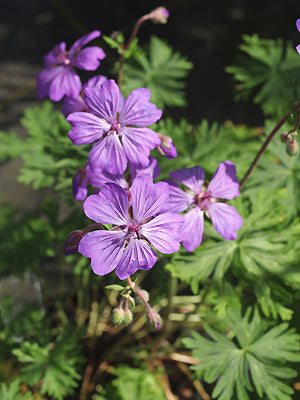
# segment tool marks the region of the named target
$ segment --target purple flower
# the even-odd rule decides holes
[[[88,179],[86,167],[83,167],[77,172],[73,178],[72,187],[74,197],[79,201],[79,200],[83,200],[86,198],[87,194]]]
[[[99,275],[106,275],[115,269],[117,276],[121,279],[125,279],[139,269],[146,270],[152,268],[158,258],[152,246],[161,252],[168,254],[175,252],[179,249],[179,230],[183,222],[183,217],[175,213],[166,212],[158,215],[169,195],[168,184],[164,182],[154,184],[149,174],[137,176],[131,188],[131,203],[129,203],[127,194],[124,189],[113,183],[108,183],[103,186],[99,194],[89,196],[84,203],[85,214],[90,218],[99,223],[116,225],[111,231],[100,230],[87,233],[80,241],[78,251],[83,255],[91,258],[91,265],[94,272]]]
[[[89,87],[84,89],[85,101],[90,113],[79,112],[71,113],[67,119],[73,128],[69,133],[69,137],[75,145],[95,143],[89,155],[89,164],[92,170],[98,169],[107,171],[112,174],[121,174],[125,171],[128,162],[145,167],[148,165],[149,161],[150,150],[161,144],[161,142],[157,133],[147,127],[157,121],[161,117],[162,113],[154,104],[150,103],[150,91],[145,88],[135,89],[124,101],[119,89],[114,80],[110,80],[103,83],[100,89]]]
[[[188,211],[184,216],[184,222],[181,239],[186,250],[192,252],[195,248],[199,246],[202,240],[204,223],[204,213],[210,218],[216,231],[226,240],[233,240],[237,238],[236,230],[240,229],[243,223],[242,219],[233,206],[219,201],[221,199],[229,200],[240,195],[239,190],[239,184],[236,175],[236,169],[234,164],[229,161],[225,161],[219,165],[211,181],[208,186],[204,182],[205,171],[199,166],[185,169],[180,169],[174,172],[170,173],[171,178],[183,184],[187,187],[187,191],[180,190],[178,183],[170,182],[170,196],[163,209],[168,209],[168,211],[179,212]]]
[[[66,117],[70,114],[74,112],[85,111],[87,113],[88,109],[81,94],[79,94],[75,97],[71,96],[65,96],[63,103],[62,109],[61,110],[62,114]],[[89,87],[93,87],[100,88],[101,86],[107,79],[106,77],[101,75],[97,75],[88,80],[83,86],[83,88]]]
[[[92,40],[100,36],[100,31],[96,30],[78,39],[71,47],[69,51],[66,50],[66,43],[63,42],[55,46],[44,58],[45,68],[37,75],[37,87],[39,99],[44,98],[47,94],[54,101],[60,101],[64,95],[75,97],[79,95],[81,88],[81,83],[80,78],[75,71],[74,67],[79,69],[88,70],[95,70],[99,67],[100,61],[105,57],[105,53],[101,48],[93,46],[82,49],[82,47]]]
[[[300,19],[297,19],[296,24],[296,26],[299,32],[300,32]],[[300,55],[300,43],[296,48],[296,49]]]

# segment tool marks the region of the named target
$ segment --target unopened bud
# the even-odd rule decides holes
[[[124,324],[127,326],[131,323],[133,319],[133,315],[131,311],[128,309],[124,311]]]
[[[298,144],[294,138],[292,141],[287,144],[286,150],[287,154],[289,154],[291,156],[296,156],[298,153]]]
[[[164,7],[158,7],[149,14],[149,16],[153,21],[153,22],[165,24],[167,22],[169,15],[169,14],[168,10]]]
[[[139,296],[137,298],[138,301],[143,303],[143,300],[142,302],[141,297],[145,300],[144,301],[148,303],[149,301],[149,293],[145,290],[139,290]]]
[[[291,139],[291,133],[287,132],[285,132],[281,134],[280,138],[282,143],[286,143],[290,141]]]
[[[154,329],[158,330],[161,328],[162,324],[162,320],[160,316],[155,310],[151,309],[148,313],[147,315],[147,319],[150,326]]]
[[[161,143],[157,148],[160,154],[161,154],[169,159],[171,159],[177,157],[177,152],[176,148],[173,143],[171,138],[167,136],[160,134],[158,134],[159,137],[161,141]]]
[[[129,305],[133,310],[135,307],[135,301],[133,297],[132,296],[128,296],[128,299]]]
[[[123,322],[124,318],[124,311],[122,307],[118,307],[113,310],[113,314],[112,319],[114,325],[118,326]]]
[[[64,247],[64,253],[65,255],[74,254],[78,252],[78,248],[80,240],[81,240],[84,235],[84,231],[77,230],[69,234],[66,240]]]

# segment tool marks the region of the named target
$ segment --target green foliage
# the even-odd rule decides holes
[[[116,39],[106,36],[101,36],[104,40],[112,49],[116,49],[120,55],[123,54],[125,59],[140,55],[144,53],[144,52],[138,45],[138,39],[136,38],[132,41],[128,49],[124,51],[125,43],[125,39],[123,34],[119,32],[117,35]]]
[[[214,121],[211,125],[207,120],[203,120],[199,125],[194,126],[182,119],[178,124],[169,119],[159,121],[155,127],[156,131],[171,137],[177,149],[177,158],[169,160],[153,152],[153,155],[158,159],[161,170],[160,179],[164,179],[169,178],[168,173],[180,168],[187,168],[198,165],[205,169],[207,180],[211,177],[219,164],[225,160],[229,160],[236,164],[238,176],[243,176],[249,166],[249,162],[255,155],[258,146],[257,142],[258,134],[258,130],[241,125],[235,125],[230,122],[223,124],[219,124]],[[247,149],[247,156],[245,156],[245,149]]]
[[[117,376],[112,382],[111,386],[99,394],[94,396],[94,400],[103,400],[107,399],[112,400],[141,400],[139,399],[148,400],[166,400],[166,397],[162,388],[155,375],[147,370],[129,367],[125,366],[118,366],[112,373]]]
[[[22,125],[26,128],[28,136],[26,139],[18,138],[14,132],[0,133],[0,160],[4,160],[21,156],[24,165],[20,168],[18,180],[27,185],[31,184],[35,190],[53,186],[55,190],[71,195],[72,183],[72,178],[77,171],[86,164],[88,152],[85,146],[75,146],[68,137],[68,132],[70,129],[70,125],[59,111],[55,110],[51,102],[47,101],[40,106],[33,108],[29,108],[24,111],[24,116],[21,121]]]
[[[300,101],[300,94],[299,90],[300,82],[300,58],[292,43],[288,42],[285,47],[282,39],[273,40],[259,38],[257,34],[252,35],[254,36],[243,35],[243,42],[240,46],[240,50],[244,53],[238,57],[235,65],[226,68],[228,73],[232,74],[237,83],[236,88],[236,100],[247,100],[254,93],[254,102],[261,105],[262,109],[265,114],[280,118],[294,106],[296,101]]]
[[[185,83],[181,80],[186,77],[188,72],[192,67],[192,63],[187,60],[177,52],[173,52],[172,48],[164,41],[154,36],[150,38],[149,51],[149,58],[143,53],[137,54],[125,63],[123,74],[123,83],[122,92],[126,97],[132,90],[143,87],[147,87],[151,92],[151,101],[159,108],[164,108],[164,106],[182,106],[186,105],[184,93]]]
[[[35,385],[42,381],[41,394],[47,394],[58,400],[62,400],[66,395],[71,394],[78,385],[78,381],[81,377],[80,371],[83,361],[81,354],[81,345],[79,332],[74,327],[68,326],[62,333],[57,336],[56,340],[44,344],[40,344],[33,342],[26,341],[22,342],[19,348],[13,350],[13,354],[17,357],[19,362],[28,364],[21,369],[21,379],[30,386]]]
[[[32,393],[28,390],[25,394],[21,392],[20,384],[20,380],[15,380],[10,384],[9,388],[5,383],[1,383],[0,388],[0,400],[33,400],[38,398],[36,396],[32,397]]]
[[[206,332],[213,340],[206,339],[197,332],[192,332],[192,338],[183,339],[184,344],[192,351],[192,356],[202,362],[193,368],[198,379],[203,379],[209,383],[217,382],[211,395],[219,400],[232,400],[235,392],[239,400],[249,400],[248,392],[255,390],[260,398],[265,395],[270,400],[291,400],[293,389],[282,380],[296,377],[297,372],[286,365],[287,362],[300,362],[299,335],[296,334],[294,329],[288,329],[288,324],[284,323],[271,328],[259,315],[256,308],[251,319],[251,310],[249,307],[243,317],[237,309],[229,309],[225,320],[231,331],[226,336],[216,331],[206,324],[204,326]]]
[[[247,198],[239,198],[231,201],[243,217],[244,223],[238,234],[238,239],[234,241],[224,241],[216,234],[209,223],[205,223],[205,234],[204,241],[192,254],[182,250],[175,254],[170,262],[166,267],[173,275],[190,284],[194,294],[198,293],[199,285],[206,282],[210,277],[219,282],[223,280],[227,273],[236,277],[243,283],[245,292],[252,292],[255,296],[266,316],[272,315],[275,319],[278,315],[283,319],[291,319],[291,311],[283,306],[291,303],[291,298],[289,286],[295,287],[300,278],[300,273],[295,271],[293,267],[299,261],[299,251],[296,245],[298,241],[300,225],[296,220],[292,225],[287,214],[288,197],[285,190],[266,194],[262,189],[250,204]],[[292,269],[294,284],[292,284],[289,274]]]
[[[287,207],[290,214],[295,216],[300,210],[299,202],[300,192],[300,153],[296,156],[292,157],[287,154],[285,150],[286,144],[280,142],[280,134],[290,129],[286,124],[279,130],[276,136],[269,145],[266,152],[259,162],[256,169],[250,177],[245,187],[247,194],[256,195],[257,187],[264,187],[265,190],[272,191],[279,188],[286,188],[289,197]],[[267,120],[265,124],[265,131],[268,135],[277,123],[273,121]]]

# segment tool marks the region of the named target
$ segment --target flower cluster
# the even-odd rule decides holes
[[[177,157],[177,151],[171,138],[148,128],[162,117],[162,111],[150,102],[151,92],[146,88],[136,88],[125,100],[118,85],[114,80],[101,75],[95,76],[82,85],[77,69],[96,70],[105,55],[100,47],[84,47],[87,43],[100,36],[100,31],[94,31],[77,40],[68,51],[63,41],[45,56],[45,67],[37,77],[38,97],[43,98],[47,95],[54,101],[63,100],[62,112],[71,126],[69,137],[74,145],[91,145],[88,160],[84,160],[84,165],[73,178],[73,195],[78,200],[85,200],[83,206],[85,215],[95,222],[83,230],[70,233],[65,245],[65,254],[78,252],[91,259],[91,267],[97,275],[106,275],[114,270],[119,279],[127,279],[130,285],[126,290],[127,295],[132,289],[146,305],[148,322],[158,330],[161,324],[159,314],[151,309],[143,292],[132,284],[130,276],[138,270],[150,270],[157,261],[156,251],[166,254],[178,252],[181,242],[189,253],[201,244],[205,214],[210,218],[216,231],[226,240],[237,239],[236,231],[242,227],[242,219],[234,208],[224,202],[239,196],[239,185],[234,164],[227,160],[219,165],[210,183],[204,182],[204,170],[199,166],[179,170],[169,173],[173,181],[152,183],[160,173],[157,160],[150,155],[150,151],[156,148],[162,155],[170,159]],[[128,296],[123,308],[123,299],[114,311],[115,324],[130,323],[132,315],[128,307]],[[155,22],[166,23],[169,14],[166,9],[160,7],[139,20],[151,19]],[[89,185],[93,187],[94,193],[88,196]],[[174,180],[185,186],[185,191]],[[104,225],[111,225],[110,230]]]

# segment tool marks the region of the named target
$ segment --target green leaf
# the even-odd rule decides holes
[[[213,340],[206,339],[197,332],[192,332],[192,338],[183,339],[185,346],[192,350],[192,355],[202,363],[191,368],[195,370],[196,377],[210,383],[217,381],[211,397],[221,400],[232,400],[235,393],[239,400],[249,400],[249,393],[255,389],[260,398],[264,395],[271,400],[291,400],[292,388],[282,380],[294,378],[298,373],[286,365],[287,362],[300,362],[299,346],[300,336],[296,334],[294,329],[288,329],[288,324],[284,323],[269,329],[269,324],[261,319],[256,308],[251,319],[252,311],[249,307],[243,317],[238,309],[228,309],[226,321],[236,340],[231,339],[216,331],[207,325],[204,325],[206,332]]]
[[[124,64],[123,77],[123,86],[122,91],[126,97],[132,90],[143,87],[147,87],[151,92],[151,102],[157,105],[158,108],[164,108],[165,105],[170,106],[182,106],[186,105],[184,93],[185,83],[181,80],[186,77],[188,72],[192,67],[192,63],[187,60],[177,52],[174,52],[168,44],[159,38],[152,36],[150,40],[149,51],[149,59],[144,53],[133,53],[133,58],[129,60]],[[135,50],[135,46],[131,51],[131,53]]]
[[[239,56],[234,66],[227,67],[226,71],[234,76],[237,83],[236,88],[236,100],[243,100],[247,99],[254,93],[254,102],[261,105],[265,114],[281,118],[299,99],[300,72],[300,58],[291,41],[285,44],[282,39],[273,40],[259,38],[257,34],[250,36],[244,35],[240,48],[245,54]]]
[[[27,185],[31,184],[34,190],[50,187],[53,187],[61,192],[66,196],[72,197],[72,188],[71,184],[72,178],[76,172],[86,164],[88,153],[87,146],[75,146],[68,137],[68,133],[70,126],[62,114],[56,110],[51,102],[45,101],[41,106],[33,108],[29,108],[24,111],[24,116],[21,120],[22,125],[26,128],[28,137],[24,139],[16,136],[13,132],[7,135],[0,133],[0,160],[3,159],[21,157],[23,161],[18,180]]]
[[[113,285],[109,285],[105,286],[105,288],[111,290],[120,291],[124,290],[124,287],[120,285],[114,284]]]
[[[166,397],[161,385],[154,374],[153,374],[147,370],[129,367],[121,365],[114,369],[113,373],[116,377],[109,388],[105,388],[99,395],[95,395],[95,400],[102,400],[106,399],[115,400],[166,400]]]
[[[32,393],[28,390],[25,394],[21,392],[20,384],[20,380],[19,379],[12,381],[9,387],[4,383],[1,383],[0,388],[0,400],[34,400],[38,398],[36,396],[32,397]]]
[[[62,334],[58,335],[55,341],[44,345],[40,345],[34,342],[25,341],[21,343],[20,348],[13,350],[13,354],[17,357],[19,362],[28,364],[21,369],[21,376],[22,380],[31,386],[35,385],[42,381],[41,393],[46,394],[58,400],[61,400],[69,394],[72,394],[78,385],[78,380],[82,377],[79,372],[83,362],[81,355],[81,348],[79,332],[70,326],[64,330]]]

